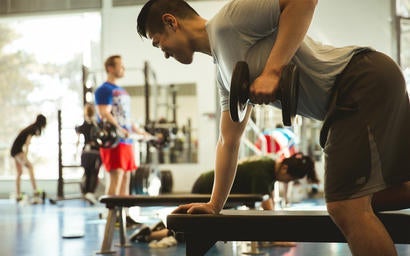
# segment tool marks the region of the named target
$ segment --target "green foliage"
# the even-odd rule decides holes
[[[9,148],[18,131],[33,121],[36,115],[45,109],[50,113],[50,117],[55,117],[61,99],[70,92],[78,94],[78,98],[82,100],[81,71],[82,60],[81,55],[74,56],[65,63],[61,65],[50,63],[38,63],[33,55],[28,53],[23,50],[13,51],[7,50],[7,47],[20,37],[10,28],[0,24],[0,100],[2,109],[0,112],[0,123],[2,128],[0,131],[0,149]],[[51,87],[58,87],[59,95],[54,95],[48,91]],[[36,97],[32,97],[33,93],[35,93]]]
[[[19,127],[21,122],[28,123],[24,120],[27,120],[26,115],[23,114],[27,106],[26,95],[34,89],[34,84],[27,77],[27,71],[34,63],[34,58],[26,53],[20,51],[14,52],[6,52],[6,47],[19,37],[13,30],[3,25],[0,25],[0,92],[1,90],[0,99],[2,110],[0,113],[0,119],[2,123],[2,130],[0,133],[0,147],[2,148],[6,143],[10,143],[11,134],[16,133],[16,127]],[[30,119],[34,119],[31,116]]]

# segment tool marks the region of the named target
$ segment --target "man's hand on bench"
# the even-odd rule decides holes
[[[196,214],[215,214],[215,210],[213,208],[211,203],[209,202],[207,203],[191,203],[189,204],[181,205],[172,212],[173,213],[177,213]]]

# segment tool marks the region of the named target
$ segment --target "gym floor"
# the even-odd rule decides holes
[[[86,256],[97,255],[103,240],[105,223],[105,219],[100,219],[99,215],[106,212],[104,205],[90,206],[87,202],[80,200],[59,201],[55,206],[48,202],[39,205],[19,204],[10,199],[0,199],[0,226],[1,250],[0,255],[27,256],[74,256]],[[258,249],[267,255],[306,256],[342,256],[351,255],[347,245],[343,243],[297,243],[295,247],[265,247]],[[133,242],[130,247],[122,248],[115,246],[120,240],[116,229],[112,249],[117,252],[103,255],[117,255],[126,256],[131,255],[180,256],[185,255],[185,243],[180,243],[173,247],[157,249],[152,249],[145,243]],[[250,242],[219,242],[207,252],[206,256],[228,256],[245,255],[244,252],[250,252]],[[138,221],[150,224],[156,223],[162,218],[161,213],[173,210],[156,207],[140,208]],[[410,255],[410,245],[396,245],[400,256]],[[292,207],[305,207],[307,203],[302,204],[296,204]],[[127,230],[129,236],[134,230],[132,229]],[[307,202],[309,208],[311,202]]]

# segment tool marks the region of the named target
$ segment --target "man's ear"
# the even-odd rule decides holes
[[[167,27],[173,30],[175,30],[175,29],[177,25],[177,19],[172,14],[166,13],[162,15],[162,21],[165,27]]]

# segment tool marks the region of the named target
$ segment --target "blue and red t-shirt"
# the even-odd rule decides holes
[[[132,127],[131,116],[130,108],[131,110],[131,102],[130,97],[126,90],[121,87],[111,83],[105,82],[95,90],[95,105],[112,105],[112,114],[116,120],[119,125],[128,131],[131,131]],[[132,139],[128,138],[126,139],[121,139],[121,143],[132,144]]]

